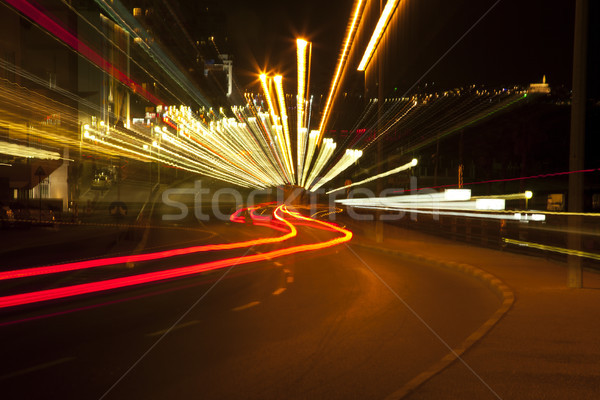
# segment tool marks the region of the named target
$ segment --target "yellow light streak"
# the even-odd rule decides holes
[[[298,172],[300,175],[302,168],[302,162],[301,155],[304,151],[304,138],[302,134],[304,126],[304,107],[305,99],[306,77],[306,52],[308,41],[299,38],[296,40],[297,46],[297,96],[296,100],[297,110],[297,158]],[[298,176],[298,180],[300,181],[300,176]]]
[[[272,124],[277,124],[276,111],[273,104],[271,92],[269,86],[269,79],[266,74],[264,74],[264,73],[260,75],[261,84],[269,109],[270,114],[272,119]]]
[[[258,114],[261,125],[260,125],[264,131],[268,140],[268,146],[271,151],[272,156],[278,166],[280,171],[285,171],[284,163],[277,147],[276,132],[272,131],[268,113],[260,113]],[[284,181],[288,180],[284,178]]]
[[[297,155],[298,177],[298,183],[300,184],[303,178],[306,147],[307,129],[305,128],[301,128],[298,132],[297,139]]]
[[[373,33],[358,67],[358,71],[364,71],[370,60],[374,52],[385,29],[386,28],[399,0],[388,0],[383,10]]]
[[[50,160],[58,160],[62,158],[60,153],[27,146],[21,145],[14,143],[4,142],[0,141],[0,154],[4,154],[12,156]]]
[[[329,116],[332,101],[337,90],[338,85],[342,70],[346,62],[348,51],[356,29],[358,20],[365,2],[364,0],[356,0],[356,6],[354,10],[353,17],[348,30],[344,43],[341,56],[338,62],[334,76],[331,84],[330,89],[319,127],[320,136],[317,142],[321,142],[320,141],[324,132],[325,125]]]
[[[533,195],[531,191],[527,191],[520,193],[508,194],[504,194],[485,196],[473,196],[472,199],[500,199],[509,200],[526,199],[530,199]]]
[[[276,114],[277,108],[269,88],[269,80],[265,75],[266,93],[271,104],[266,113],[260,113],[249,99],[246,107],[232,107],[234,118],[228,118],[223,108],[195,113],[188,106],[166,106],[159,112],[169,126],[160,124],[151,128],[133,125],[129,128],[113,126],[108,120],[103,120],[74,108],[15,85],[0,84],[0,124],[7,126],[15,143],[22,139],[35,139],[52,148],[67,147],[107,157],[120,157],[147,162],[155,162],[194,173],[212,177],[243,187],[261,188],[295,182],[295,177],[291,146],[289,122],[281,78],[276,79],[279,104],[282,114],[281,122]],[[36,149],[32,151],[25,146],[13,145],[12,141],[5,144],[0,141],[0,151],[19,157],[36,157],[54,159],[61,159],[59,152]],[[114,116],[109,114],[112,122]]]
[[[271,130],[271,134],[275,137],[275,141],[280,153],[279,157],[283,159],[283,163],[285,170],[285,179],[288,183],[292,183],[294,181],[293,174],[291,176],[288,160],[288,152],[286,151],[285,140],[283,134],[283,130],[279,124],[279,117],[276,112],[275,105],[273,102],[269,83],[269,79],[266,74],[262,73],[260,77],[262,88],[265,95],[270,112],[271,118],[271,124],[265,124],[268,131]]]
[[[541,250],[554,252],[562,254],[570,255],[597,260],[600,260],[600,254],[581,251],[553,246],[550,246],[537,243],[517,240],[506,238],[502,238],[503,242],[510,244],[527,247],[539,249]]]
[[[405,117],[409,114],[410,111],[417,107],[418,103],[416,100],[410,102],[410,107],[406,108],[408,106],[408,102],[393,119],[388,122],[386,127],[383,127],[380,133],[372,140],[367,144],[363,150],[365,150],[369,147],[385,134]],[[373,99],[376,100],[378,99]]]
[[[293,160],[291,150],[290,135],[289,131],[287,111],[285,103],[285,100],[282,83],[282,75],[275,75],[274,79],[281,117],[284,135],[283,136],[284,153],[288,170],[292,179],[292,183],[294,183],[295,170],[294,169]]]
[[[297,39],[297,71],[298,75],[297,84],[298,85],[297,92],[297,107],[298,117],[297,124],[299,129],[303,127],[304,105],[305,96],[306,80],[306,51],[308,42],[303,39]]]

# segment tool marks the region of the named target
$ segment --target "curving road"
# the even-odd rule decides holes
[[[273,258],[285,249],[326,242],[345,236],[340,232],[280,210],[280,214],[298,233],[288,240],[218,251],[198,252],[179,256],[58,273],[53,280],[46,276],[30,277],[27,288],[37,285],[45,289],[68,286],[99,279],[116,279],[235,258],[252,257],[253,263],[230,265],[175,279],[5,308],[1,310],[0,331],[3,339],[0,384],[4,399],[42,398],[107,399],[137,398],[152,399],[240,399],[311,398],[346,399],[384,398],[440,359],[480,326],[498,307],[498,299],[477,281],[451,271],[360,248],[352,241],[318,250],[295,253]],[[213,222],[200,227],[191,219],[178,222],[179,230],[163,222],[164,229],[149,229],[143,253],[172,248],[241,242],[285,236],[292,229],[279,222],[273,227],[260,218],[273,212],[274,206],[244,212],[238,222]]]

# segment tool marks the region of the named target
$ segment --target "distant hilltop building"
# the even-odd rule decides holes
[[[544,74],[543,78],[542,83],[531,83],[528,90],[528,93],[542,93],[546,94],[550,93],[550,89],[548,84],[546,82],[546,78]]]

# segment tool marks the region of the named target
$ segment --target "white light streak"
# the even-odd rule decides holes
[[[329,194],[334,192],[363,184],[384,177],[406,170],[413,167],[417,165],[418,161],[417,159],[410,160],[412,161],[401,166],[396,168],[377,175],[363,180],[358,182],[347,185],[329,191],[325,194]]]
[[[545,221],[545,215],[533,213],[534,214],[522,214],[518,213],[501,215],[499,214],[489,214],[481,212],[461,212],[453,211],[433,210],[413,209],[391,208],[383,206],[356,206],[356,208],[367,209],[401,212],[414,213],[418,214],[439,215],[464,217],[501,220],[512,220],[525,222],[526,221]]]
[[[446,189],[444,192],[444,200],[449,201],[466,201],[471,199],[471,189]]]
[[[361,150],[346,149],[345,153],[341,158],[317,183],[310,187],[309,191],[315,191],[329,181],[337,176],[345,170],[351,165],[359,159],[363,154]]]
[[[476,209],[481,210],[504,210],[505,208],[505,200],[503,199],[475,199]]]
[[[318,177],[320,173],[327,163],[332,155],[336,147],[336,143],[330,138],[325,138],[321,144],[321,148],[314,165],[310,173],[305,185],[302,187],[308,188],[314,180]]]
[[[314,130],[309,134],[308,143],[308,147],[305,162],[304,160],[303,168],[301,176],[300,186],[305,187],[306,179],[308,174],[308,170],[310,167],[314,154],[316,146],[316,143],[319,137],[319,131]]]

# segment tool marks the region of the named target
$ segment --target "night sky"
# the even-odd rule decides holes
[[[338,57],[353,4],[353,0],[338,0],[316,1],[312,0],[297,2],[270,0],[259,2],[250,2],[243,0],[226,0],[228,11],[228,32],[233,43],[238,82],[243,86],[254,82],[258,83],[257,72],[265,69],[272,73],[281,73],[284,77],[290,77],[289,91],[293,91],[296,78],[296,48],[295,39],[300,36],[313,43],[313,65],[311,84],[316,91],[327,92]]]
[[[522,84],[541,81],[542,75],[546,74],[549,84],[570,86],[571,82],[574,0],[551,2],[543,0],[502,0],[444,59],[422,82],[435,82],[439,88],[456,87],[472,83],[493,85]],[[280,73],[288,78],[287,90],[293,93],[296,73],[295,37],[301,37],[313,42],[313,55],[311,84],[313,93],[326,93],[329,87],[354,2],[353,0],[308,0],[301,2],[270,0],[255,3],[244,0],[225,0],[219,3],[227,17],[226,29],[231,52],[234,54],[237,80],[241,88],[258,89],[257,73],[265,69],[270,73]],[[414,15],[421,28],[432,29],[440,40],[417,50],[421,43],[415,42],[415,57],[406,54],[406,72],[402,74],[406,82],[413,82],[466,30],[496,0],[457,1],[463,5],[452,18]],[[418,51],[429,54],[427,59],[417,57]]]
[[[455,1],[456,14],[449,18],[425,17],[419,14],[414,16],[419,20],[427,20],[431,30],[436,31],[436,40],[423,50],[431,56],[428,63],[417,65],[408,75],[415,73],[419,75],[452,45],[491,7],[491,10],[451,51],[426,77],[425,81],[437,83],[445,88],[471,84],[499,85],[526,84],[541,81],[542,75],[546,75],[550,85],[571,85],[574,18],[574,0],[551,2],[540,0],[502,0],[495,5],[496,0],[464,1]],[[409,56],[406,63],[412,63]]]

